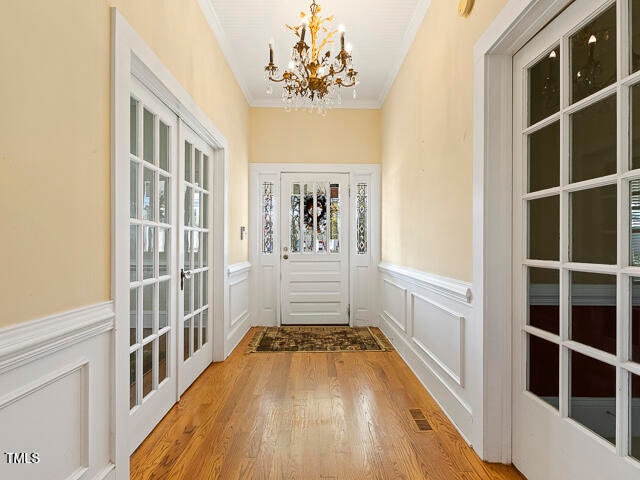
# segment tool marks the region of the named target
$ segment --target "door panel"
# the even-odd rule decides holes
[[[349,217],[348,185],[349,179],[347,174],[303,174],[285,173],[281,178],[282,205],[281,218],[282,237],[281,266],[282,324],[348,324],[349,274],[349,251],[348,247]]]

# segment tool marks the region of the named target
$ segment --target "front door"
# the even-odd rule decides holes
[[[281,177],[281,267],[281,324],[286,325],[344,325],[349,323],[349,174],[337,174],[283,173]]]
[[[529,480],[582,478],[628,480],[640,478],[640,240],[640,38],[640,2],[636,0],[576,0],[514,57],[514,208],[513,443],[513,462]]]

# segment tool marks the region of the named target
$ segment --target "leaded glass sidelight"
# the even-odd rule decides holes
[[[303,226],[303,252],[310,253],[314,251],[314,234],[314,184],[304,184],[304,203]]]
[[[293,253],[299,253],[301,248],[300,243],[301,243],[300,232],[300,216],[301,198],[300,183],[294,183],[291,185],[290,206],[289,214],[290,218],[290,251]]]
[[[367,184],[363,183],[357,183],[356,202],[356,225],[357,247],[357,254],[366,254],[368,250],[368,236],[367,225],[368,203],[368,199]]]
[[[323,253],[327,251],[327,186],[324,184],[317,184],[316,206],[315,210],[316,218],[316,226],[317,234],[316,253]]]
[[[273,182],[263,182],[262,203],[262,253],[267,254],[272,254],[274,246],[274,211],[273,188]]]
[[[340,235],[340,197],[339,195],[340,191],[339,184],[330,184],[329,215],[329,253],[339,253],[340,251],[339,239]]]

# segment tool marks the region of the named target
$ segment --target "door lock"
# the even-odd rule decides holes
[[[184,280],[186,279],[190,279],[192,276],[192,272],[191,270],[187,270],[181,269],[180,276],[180,286],[181,290],[184,290]]]
[[[286,253],[282,258],[286,260],[289,258],[289,257]]]

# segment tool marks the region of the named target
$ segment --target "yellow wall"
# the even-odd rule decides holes
[[[250,161],[260,163],[381,163],[381,112],[377,110],[358,110],[336,109],[330,110],[325,117],[304,111],[285,112],[283,108],[252,108],[250,116]]]
[[[382,120],[382,257],[384,261],[466,281],[472,280],[472,182],[473,46],[503,6],[507,0],[477,1],[471,15],[465,19],[457,16],[457,3],[450,0],[432,0],[418,33],[383,107]]]
[[[0,101],[3,109],[0,119],[0,265],[0,327],[110,299],[110,250],[110,6],[116,6],[210,118],[229,142],[229,232],[235,232],[248,223],[248,156],[249,108],[195,0],[58,0],[4,0],[0,17]],[[229,234],[229,263],[247,259],[247,242]]]

